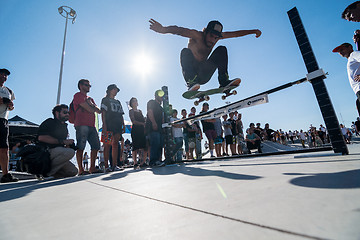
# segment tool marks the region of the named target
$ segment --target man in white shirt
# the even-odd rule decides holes
[[[9,140],[8,142],[9,130],[8,121],[9,111],[12,111],[14,109],[14,105],[13,101],[15,97],[14,93],[8,88],[4,85],[10,74],[10,71],[6,69],[0,69],[0,164],[2,171],[1,183],[14,182],[18,181],[18,179],[14,177],[8,172],[9,158]]]
[[[357,97],[356,105],[360,117],[360,51],[354,51],[352,45],[349,43],[344,43],[333,49],[333,52],[339,52],[340,55],[348,59],[347,68],[348,76],[350,84]]]

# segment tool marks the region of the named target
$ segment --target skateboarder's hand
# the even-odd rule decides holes
[[[165,33],[164,31],[164,27],[158,22],[153,19],[151,19],[149,20],[150,24],[150,29],[156,32],[161,33]]]
[[[354,81],[359,82],[360,82],[360,75],[355,75],[354,80]]]
[[[257,38],[261,36],[262,32],[258,29],[255,30],[256,38]]]

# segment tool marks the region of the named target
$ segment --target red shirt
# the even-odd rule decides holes
[[[91,113],[86,110],[80,106],[80,104],[89,101],[95,104],[94,100],[90,97],[80,92],[79,92],[74,95],[73,104],[74,102],[74,110],[76,111],[76,115],[75,119],[74,126],[86,126],[95,127],[95,113]]]

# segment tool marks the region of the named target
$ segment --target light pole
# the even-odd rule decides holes
[[[65,18],[66,18],[65,28],[63,44],[61,61],[59,78],[58,89],[57,100],[56,104],[60,104],[60,98],[61,90],[62,78],[63,64],[65,53],[65,44],[67,32],[67,27],[68,19],[72,19],[72,24],[74,24],[77,14],[75,10],[70,7],[66,6],[62,6],[58,8],[58,10],[59,14]]]

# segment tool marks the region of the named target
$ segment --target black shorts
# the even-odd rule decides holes
[[[4,148],[8,149],[9,148],[9,144],[8,140],[9,132],[8,120],[3,118],[0,118],[0,148]]]
[[[233,141],[233,136],[231,135],[227,135],[226,137],[225,135],[226,144],[234,144]]]

